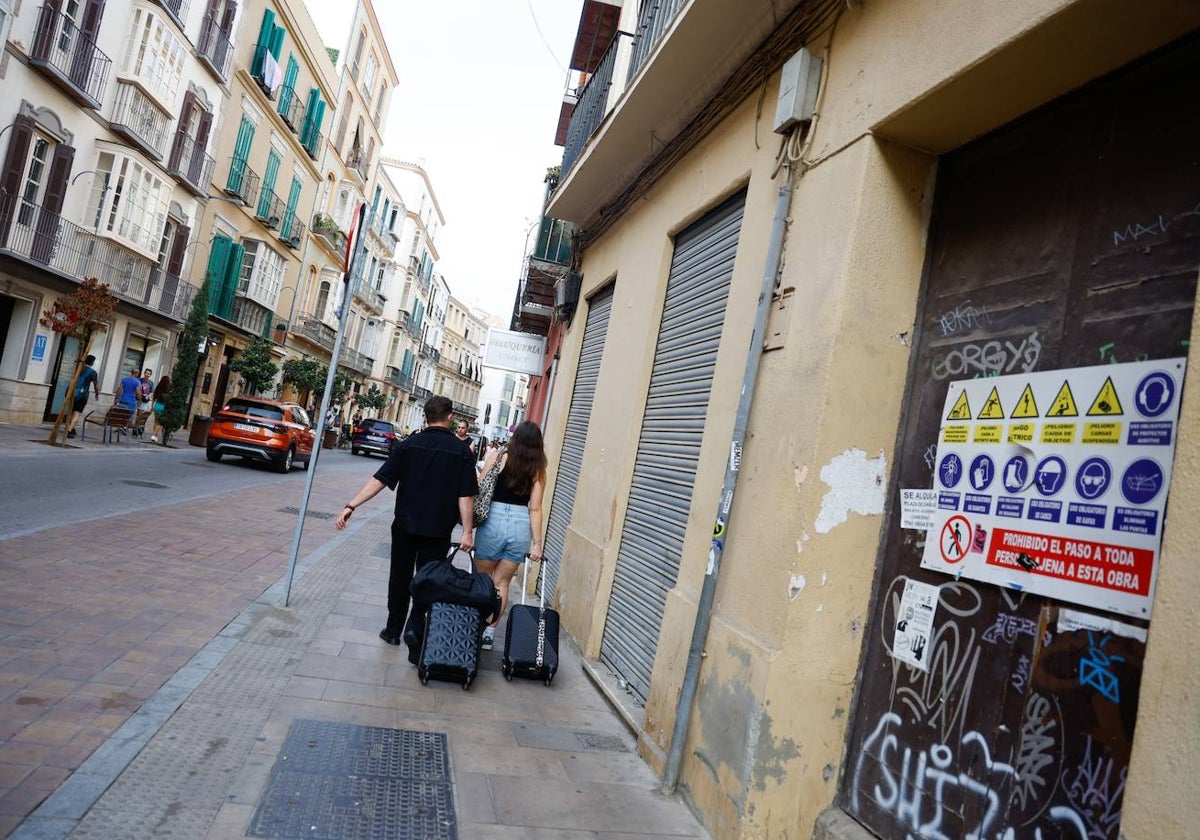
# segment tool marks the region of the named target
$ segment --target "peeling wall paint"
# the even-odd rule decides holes
[[[804,575],[800,574],[796,574],[791,576],[788,593],[789,601],[794,601],[802,592],[806,585],[806,579]]]
[[[887,465],[885,454],[881,451],[878,458],[869,459],[864,451],[857,449],[848,449],[821,468],[820,477],[831,489],[822,498],[821,508],[814,525],[817,533],[828,533],[836,526],[846,521],[850,512],[866,515],[881,515],[884,509]]]

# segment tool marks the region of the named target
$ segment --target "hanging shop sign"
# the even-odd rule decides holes
[[[519,332],[494,329],[489,330],[487,340],[483,350],[482,366],[535,376],[543,373],[545,349],[545,337]]]
[[[1150,616],[1175,445],[1185,359],[1169,359],[967,380],[950,384],[943,412],[935,465],[936,508],[929,527],[922,562],[924,568],[1022,590],[1086,606],[1143,618]]]

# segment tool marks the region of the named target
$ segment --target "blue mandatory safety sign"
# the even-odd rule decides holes
[[[962,475],[962,462],[958,455],[949,452],[941,461],[939,465],[938,472],[940,480],[943,486],[949,488],[955,487],[961,479]]]
[[[970,483],[976,491],[985,491],[993,481],[995,473],[994,463],[989,455],[979,455],[972,461],[969,476]]]
[[[1018,455],[1011,458],[1006,464],[1003,477],[1003,484],[1006,490],[1011,493],[1019,493],[1025,488],[1028,479],[1029,465],[1028,461],[1024,456]]]
[[[1154,460],[1147,458],[1143,458],[1133,461],[1126,469],[1121,480],[1121,491],[1126,500],[1135,505],[1145,505],[1155,498],[1164,486],[1164,475],[1161,466]]]
[[[1109,488],[1112,477],[1112,471],[1109,462],[1101,457],[1092,457],[1083,462],[1080,466],[1075,477],[1075,488],[1080,497],[1089,501],[1100,498]]]
[[[1140,379],[1135,394],[1135,404],[1139,413],[1146,417],[1158,417],[1167,411],[1173,403],[1176,395],[1176,384],[1174,378],[1165,371],[1156,371]]]
[[[1065,483],[1067,472],[1064,460],[1058,456],[1050,456],[1040,461],[1035,472],[1034,481],[1039,493],[1044,496],[1051,496],[1056,495]]]

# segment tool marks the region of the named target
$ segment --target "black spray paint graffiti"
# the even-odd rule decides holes
[[[931,367],[931,375],[936,380],[954,378],[995,376],[1018,372],[1029,372],[1037,366],[1042,348],[1038,332],[1034,332],[1023,338],[1001,340],[997,339],[979,343],[971,343],[956,348],[947,353],[934,356]]]

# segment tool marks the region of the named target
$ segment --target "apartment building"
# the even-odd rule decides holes
[[[463,302],[450,295],[448,302],[440,350],[437,393],[452,398],[456,417],[466,420],[475,427],[479,415],[478,402],[482,380],[480,344],[486,337],[486,329],[481,318],[473,314]]]
[[[158,2],[48,2],[7,4],[0,18],[0,82],[6,94],[0,99],[0,332],[0,421],[36,423],[56,417],[79,351],[74,338],[64,339],[37,323],[42,312],[88,277],[105,282],[120,301],[106,332],[98,336],[91,350],[97,358],[102,391],[109,392],[131,367],[147,367],[164,373],[174,356],[174,343],[197,286],[193,266],[207,260],[207,228],[202,222],[218,137],[223,132],[228,94],[224,70],[235,20],[234,4],[191,5],[174,0]]]

